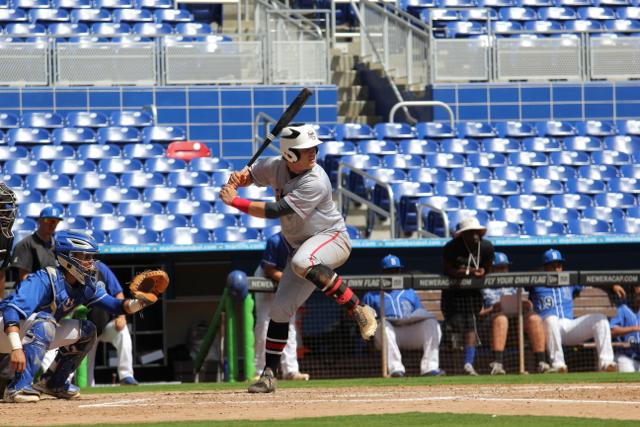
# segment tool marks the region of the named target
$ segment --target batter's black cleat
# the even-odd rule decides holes
[[[248,389],[248,393],[270,393],[275,392],[277,382],[274,374],[270,367],[266,367],[263,372],[258,381],[251,385]]]

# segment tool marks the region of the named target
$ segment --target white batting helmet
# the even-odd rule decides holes
[[[292,125],[284,128],[280,135],[280,150],[283,157],[288,161],[294,163],[300,159],[296,150],[314,147],[322,143],[323,142],[319,139],[313,126],[308,124],[302,124],[298,125]]]

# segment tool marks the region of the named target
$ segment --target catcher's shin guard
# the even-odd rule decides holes
[[[44,356],[55,335],[55,321],[52,315],[44,312],[39,312],[29,330],[27,330],[23,342],[23,349],[26,360],[26,365],[24,371],[20,372],[16,372],[14,379],[7,387],[11,393],[20,390],[30,388],[35,374],[40,368]]]
[[[77,369],[83,359],[95,343],[97,338],[95,325],[90,321],[84,320],[80,320],[80,338],[74,343],[64,347],[60,347],[57,356],[48,371],[42,376],[41,381],[46,384],[47,389],[54,390],[61,390],[68,386],[68,379],[71,373]]]
[[[320,264],[310,268],[306,274],[305,278],[315,284],[325,295],[334,298],[339,305],[344,305],[350,311],[356,306],[360,304],[359,298],[353,292],[342,280],[343,279],[330,268],[324,265]]]

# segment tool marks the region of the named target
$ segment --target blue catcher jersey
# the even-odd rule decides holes
[[[33,313],[42,311],[52,314],[57,321],[69,314],[75,307],[82,304],[90,306],[106,299],[113,299],[106,292],[103,286],[99,286],[94,283],[88,283],[83,286],[71,286],[65,282],[62,272],[58,269],[42,269],[30,275],[21,282],[13,295],[0,302],[0,311],[4,311],[9,308],[15,309],[22,318],[26,319]],[[49,272],[53,272],[50,277]]]
[[[273,266],[280,271],[284,271],[290,253],[290,249],[281,233],[276,233],[268,239],[265,250],[262,255],[261,264],[263,268],[267,265]]]
[[[616,315],[610,321],[611,328],[616,327],[621,327],[640,326],[640,311],[634,312],[627,304],[622,304],[617,309]],[[616,349],[617,353],[626,355],[637,360],[640,360],[640,332],[636,331],[620,336],[614,338],[614,341],[621,342],[627,342],[631,344],[631,348],[625,349]]]
[[[574,294],[581,292],[584,287],[579,285],[554,288],[556,287],[534,287],[529,294],[529,298],[532,302],[534,306],[534,310],[543,318],[554,315],[561,318],[573,319],[573,300]]]
[[[422,304],[416,292],[412,289],[394,290],[390,292],[385,292],[384,297],[384,302],[385,318],[401,319],[409,317],[416,310],[423,308]],[[363,303],[368,305],[380,313],[380,299],[379,292],[367,292],[363,299]]]

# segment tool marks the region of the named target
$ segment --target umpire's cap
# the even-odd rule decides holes
[[[62,221],[63,219],[63,212],[59,207],[55,206],[47,206],[41,210],[39,217],[39,219],[52,218],[54,218]]]
[[[403,268],[403,266],[400,260],[397,256],[390,254],[389,254],[382,259],[381,263],[381,267],[383,270],[394,269],[399,269]]]
[[[543,253],[543,264],[545,265],[553,262],[557,262],[564,263],[565,259],[561,256],[563,255],[558,250],[554,249],[550,249]]]
[[[501,252],[495,252],[494,256],[493,265],[494,267],[499,266],[509,266],[511,263],[508,257],[505,253]]]

